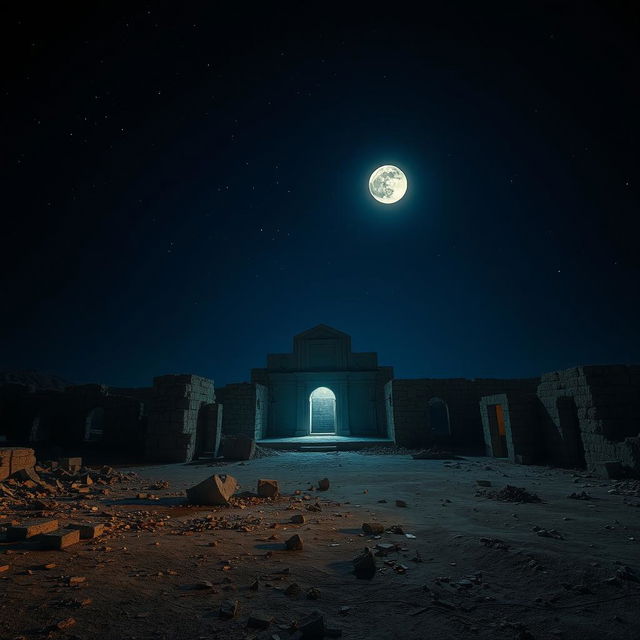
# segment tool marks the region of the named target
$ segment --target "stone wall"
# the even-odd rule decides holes
[[[483,428],[486,455],[496,455],[493,438],[497,435],[492,432],[488,411],[489,407],[500,404],[504,413],[506,444],[506,455],[512,463],[531,464],[541,461],[543,451],[541,447],[540,436],[537,426],[537,414],[534,393],[525,393],[511,392],[482,397],[479,404],[480,412]]]
[[[526,393],[534,393],[538,379],[430,379],[392,380],[390,389],[387,393],[387,404],[391,406],[394,433],[397,444],[408,447],[446,446],[472,453],[484,453],[483,428],[479,405],[481,397],[505,392]],[[449,435],[434,435],[430,427],[429,404],[432,399],[440,399],[445,402],[448,411],[450,431]]]
[[[213,381],[195,375],[183,374],[181,375],[165,375],[154,379],[154,391],[148,419],[148,426],[145,442],[145,456],[149,461],[166,462],[188,462],[194,458],[199,413],[202,406],[216,401]]]
[[[637,474],[640,470],[640,366],[611,365],[607,366],[584,366],[543,374],[537,392],[542,410],[541,426],[546,448],[546,458],[553,464],[564,466],[586,466],[591,470],[599,470],[601,462],[618,461],[628,473]]]
[[[264,385],[251,383],[234,383],[223,387],[219,392],[219,398],[223,406],[223,414],[222,429],[223,437],[229,435],[242,435],[257,439],[262,438],[268,414],[268,398],[267,389]]]

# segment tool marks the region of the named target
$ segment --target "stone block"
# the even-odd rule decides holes
[[[98,523],[75,523],[67,525],[67,529],[75,529],[79,531],[80,535],[80,539],[92,539],[98,537],[104,533],[104,524]]]
[[[255,449],[255,439],[245,436],[227,436],[223,438],[222,445],[222,454],[225,458],[235,460],[248,460],[254,457]]]
[[[226,505],[236,489],[237,483],[234,477],[225,474],[214,475],[187,490],[187,496],[188,500],[191,504],[206,505]]]
[[[76,472],[80,470],[82,466],[82,457],[66,457],[64,458],[58,458],[59,466],[68,471],[72,472]]]
[[[76,529],[62,529],[41,535],[41,539],[44,547],[48,549],[62,549],[77,543],[80,541],[80,530]]]
[[[12,541],[28,539],[40,534],[44,534],[56,530],[58,527],[58,520],[38,519],[35,520],[26,521],[21,525],[8,527],[6,534],[8,540]]]
[[[257,486],[257,494],[259,497],[266,498],[275,497],[279,495],[279,488],[277,480],[259,479]]]

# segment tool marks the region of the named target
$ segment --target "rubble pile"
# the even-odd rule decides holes
[[[523,487],[516,487],[511,485],[508,485],[497,491],[481,489],[476,492],[476,496],[480,497],[484,497],[504,502],[525,503],[540,503],[541,501],[538,495],[528,491]]]
[[[622,495],[634,497],[640,497],[640,480],[636,479],[626,479],[618,481],[612,483],[612,487],[608,491],[609,494],[616,495]]]

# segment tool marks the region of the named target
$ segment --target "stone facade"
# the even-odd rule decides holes
[[[378,366],[377,354],[371,352],[357,353],[352,351],[350,336],[327,325],[320,325],[294,336],[292,353],[272,354],[267,355],[267,367],[252,370],[252,383],[265,385],[267,391],[265,399],[269,404],[264,419],[263,437],[291,437],[311,435],[311,394],[320,387],[328,388],[335,396],[335,423],[332,428],[335,435],[351,437],[387,437],[388,432],[384,401],[384,386],[393,376],[393,368]]]

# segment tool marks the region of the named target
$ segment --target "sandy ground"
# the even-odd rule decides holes
[[[283,453],[279,456],[223,465],[166,465],[129,468],[150,481],[169,480],[169,490],[153,492],[160,500],[135,499],[148,482],[129,482],[106,497],[64,506],[58,518],[110,519],[130,523],[102,539],[78,544],[63,551],[41,551],[13,543],[0,543],[0,565],[11,565],[0,576],[0,637],[133,639],[263,638],[287,640],[291,625],[316,609],[323,613],[326,625],[352,639],[379,638],[640,639],[640,581],[640,498],[608,493],[612,485],[584,473],[514,465],[493,459],[471,458],[455,461],[414,460],[407,456],[368,456],[355,453]],[[283,496],[276,500],[248,502],[237,507],[184,507],[180,493],[213,472],[236,476],[243,490],[254,490],[259,477],[278,479]],[[478,495],[477,480],[489,480],[493,491],[509,483],[539,494],[542,503],[508,503]],[[353,575],[352,560],[365,548],[381,543],[396,543],[400,549],[377,559],[377,572],[371,580]],[[401,527],[404,533],[384,533],[379,540],[362,534],[361,524],[374,521]],[[238,601],[238,614],[233,620],[219,619],[220,603],[226,600]],[[304,539],[303,551],[286,551],[282,542],[295,532]],[[266,631],[246,626],[251,614],[274,620]],[[327,492],[306,491],[325,475],[332,483]],[[46,630],[47,626],[71,618],[75,621],[68,629]],[[289,524],[291,514],[305,514],[305,525]],[[568,499],[570,493],[586,491],[593,500]],[[285,593],[293,582],[301,588],[298,596]],[[563,538],[542,537],[534,526]],[[309,511],[306,507],[319,501],[322,511]],[[70,586],[71,575],[87,579]],[[396,500],[405,500],[407,507],[396,507]]]

